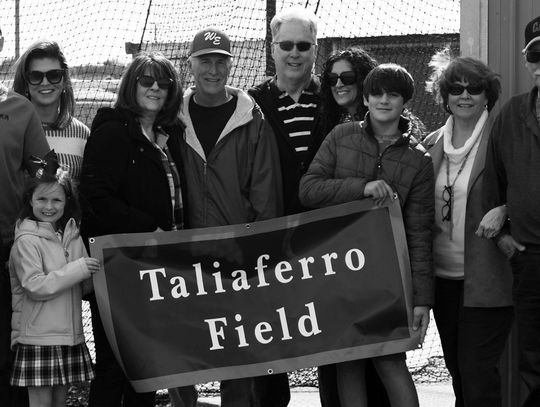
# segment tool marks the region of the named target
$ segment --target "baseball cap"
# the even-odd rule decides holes
[[[525,47],[522,52],[526,52],[529,47],[534,43],[540,40],[540,15],[528,23],[525,29]]]
[[[222,31],[215,28],[210,27],[199,31],[194,38],[191,47],[191,56],[195,57],[207,54],[216,53],[231,56],[230,49],[230,41],[228,36]]]

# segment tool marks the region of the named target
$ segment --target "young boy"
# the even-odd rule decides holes
[[[402,116],[405,103],[412,97],[415,82],[405,68],[395,64],[382,64],[371,71],[365,79],[363,87],[364,103],[370,110],[363,122],[350,122],[336,126],[325,139],[308,170],[301,180],[299,193],[302,204],[309,207],[323,207],[370,197],[380,207],[386,199],[396,196],[400,200],[409,251],[412,273],[414,310],[413,330],[420,330],[422,342],[429,322],[429,310],[433,302],[431,243],[431,232],[434,215],[434,175],[431,159],[413,134],[411,123]],[[386,388],[392,406],[418,407],[418,399],[415,387],[405,362],[405,353],[372,358],[373,362]],[[364,360],[358,360],[337,364],[338,389],[342,407],[367,405],[364,375]]]

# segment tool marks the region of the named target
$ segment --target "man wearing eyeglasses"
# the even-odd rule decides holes
[[[510,260],[514,277],[513,290],[513,300],[518,331],[519,365],[520,374],[531,393],[525,405],[530,406],[540,405],[540,215],[540,94],[540,15],[526,25],[525,32],[525,47],[523,51],[524,62],[534,81],[534,88],[528,93],[515,96],[504,105],[494,123],[488,147],[483,188],[484,196],[484,206],[486,210],[501,206],[507,209],[511,223],[507,222],[495,240],[500,248]]]
[[[307,169],[324,137],[319,124],[320,82],[312,73],[317,53],[317,17],[308,10],[300,7],[294,7],[282,11],[274,16],[270,24],[272,36],[271,54],[275,64],[276,75],[247,91],[262,109],[266,120],[270,123],[278,145],[283,187],[284,210],[286,215],[299,213],[307,209],[300,204],[298,196],[298,188],[300,179]],[[261,403],[259,407],[286,407],[290,400],[290,393],[287,374],[283,373],[256,378],[255,387]]]
[[[275,63],[276,75],[248,91],[260,107],[272,128],[278,145],[283,182],[285,214],[295,214],[305,210],[298,200],[298,187],[300,178],[304,174],[324,137],[319,121],[320,83],[312,72],[317,53],[317,17],[308,10],[300,7],[292,7],[275,15],[270,24],[272,35],[272,56]]]
[[[211,27],[199,31],[192,42],[189,66],[196,85],[185,92],[180,118],[185,125],[182,149],[182,156],[187,188],[186,223],[190,228],[201,228],[249,223],[281,216],[283,212],[281,178],[277,148],[270,127],[263,117],[261,110],[246,92],[226,85],[232,63],[232,57],[229,38],[223,31]],[[256,405],[251,377],[241,379],[221,381],[221,405],[225,407],[251,407]],[[235,255],[233,246],[231,256]]]
[[[14,224],[21,205],[28,158],[32,155],[43,157],[50,149],[43,133],[40,120],[31,103],[25,98],[13,92],[8,92],[7,88],[0,83],[0,221],[0,406],[23,406],[28,404],[26,390],[21,391],[20,388],[11,388],[9,384],[12,362],[12,355],[10,347],[11,323],[11,294],[9,274],[6,264],[13,241]],[[0,29],[0,52],[3,48],[4,38]]]

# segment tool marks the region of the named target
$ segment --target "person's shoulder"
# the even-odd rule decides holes
[[[501,108],[499,115],[503,115],[507,113],[509,110],[516,109],[520,109],[523,104],[527,104],[527,103],[531,96],[531,92],[525,92],[527,93],[523,93],[515,95],[511,97],[505,102]]]
[[[364,135],[363,122],[355,121],[351,121],[338,124],[326,135],[325,140],[329,140],[326,142],[348,143],[348,139],[361,137]]]
[[[270,92],[270,87],[273,77],[269,77],[259,83],[253,86],[247,91],[250,95],[263,93],[268,92]]]
[[[10,106],[10,108],[17,109],[19,114],[24,114],[24,112],[36,112],[31,102],[25,97],[13,91],[6,90],[5,93],[0,92],[0,102],[2,106]]]
[[[127,127],[129,120],[128,113],[124,109],[107,107],[103,107],[98,110],[94,119],[92,123],[91,129],[92,133],[101,128],[101,129],[111,127]]]
[[[87,125],[82,122],[78,119],[74,117],[72,117],[71,120],[71,125],[73,128],[80,129],[81,131],[88,132],[89,134],[89,129]]]

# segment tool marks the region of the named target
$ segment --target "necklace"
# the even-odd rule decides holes
[[[450,161],[447,153],[444,153],[444,158],[446,162],[446,185],[444,186],[442,196],[443,196],[444,204],[442,208],[442,221],[449,221],[449,228],[450,240],[452,240],[453,224],[454,191],[454,187],[457,180],[460,174],[461,174],[474,147],[474,144],[464,157],[452,183],[450,183]]]

